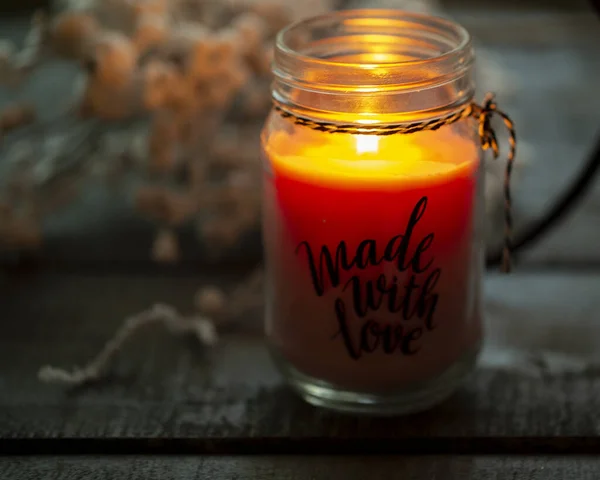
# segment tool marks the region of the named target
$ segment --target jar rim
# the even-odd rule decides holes
[[[375,115],[378,122],[397,121],[401,116],[414,117],[418,115],[427,118],[443,115],[447,110],[456,110],[472,100],[474,89],[472,70],[474,58],[471,36],[467,30],[456,22],[441,17],[395,9],[382,9],[372,8],[336,11],[304,19],[285,27],[276,37],[273,67],[274,79],[272,93],[275,102],[298,111],[304,116],[315,119],[333,118],[343,113],[352,114],[369,123]]]
[[[472,38],[468,30],[458,23],[439,16],[396,9],[376,8],[366,8],[335,11],[307,18],[290,24],[278,32],[275,41],[275,50],[298,62],[306,62],[324,67],[356,69],[366,69],[382,67],[391,70],[399,68],[427,66],[431,67],[435,63],[446,62],[460,55],[471,46]],[[337,19],[343,21],[362,20],[360,19],[391,21],[411,23],[413,27],[423,27],[428,26],[439,31],[445,31],[456,34],[457,40],[455,45],[447,51],[425,58],[391,62],[369,63],[340,61],[335,59],[326,59],[302,53],[293,48],[289,44],[289,37],[295,32],[301,29],[309,29],[328,19]]]

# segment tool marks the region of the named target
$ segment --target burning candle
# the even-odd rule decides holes
[[[336,13],[296,23],[279,34],[275,55],[274,109],[265,126],[262,139],[265,168],[263,222],[267,277],[266,335],[274,357],[291,386],[312,404],[345,411],[376,413],[406,413],[428,408],[451,394],[474,365],[481,338],[480,282],[482,266],[482,187],[475,121],[467,114],[473,91],[471,76],[472,51],[469,36],[461,27],[441,19],[395,11],[361,10]]]

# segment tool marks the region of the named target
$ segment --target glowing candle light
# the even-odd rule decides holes
[[[378,148],[379,140],[377,136],[373,135],[358,135],[355,137],[356,143],[356,153],[359,154],[370,152],[377,152]]]

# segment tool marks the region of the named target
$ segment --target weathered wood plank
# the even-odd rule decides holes
[[[504,12],[508,11],[513,12],[534,11],[552,11],[572,13],[578,11],[589,11],[591,8],[590,0],[504,0],[500,3],[494,0],[439,0],[439,3],[446,8],[451,9],[471,9],[475,11],[500,12]]]
[[[382,479],[387,478],[407,480],[492,480],[508,478],[535,480],[557,480],[561,479],[596,480],[600,474],[600,459],[590,457],[481,457],[471,456],[449,457],[385,456],[294,456],[261,456],[253,457],[243,456],[225,457],[221,456],[119,457],[84,456],[80,457],[38,457],[4,458],[0,464],[0,476],[5,480],[15,480],[59,478],[63,480],[96,480],[114,478],[126,478],[130,480],[230,480],[234,479],[253,480],[363,480],[367,478]]]
[[[84,362],[101,347],[123,317],[144,309],[157,300],[172,303],[183,311],[191,309],[193,292],[202,279],[186,277],[146,277],[55,275],[12,276],[4,281],[0,294],[2,332],[0,338],[0,433],[2,449],[10,448],[7,439],[72,437],[130,439],[135,437],[197,439],[179,446],[194,451],[244,452],[249,449],[284,452],[300,450],[336,451],[367,447],[377,450],[413,452],[416,448],[434,452],[461,451],[600,451],[600,376],[596,364],[600,341],[599,302],[600,278],[599,274],[551,275],[524,274],[509,276],[490,276],[486,285],[490,354],[482,356],[483,366],[457,395],[432,412],[400,420],[357,419],[324,412],[305,405],[285,388],[270,361],[260,335],[260,316],[250,316],[224,337],[220,345],[209,351],[184,340],[167,338],[158,328],[149,328],[127,346],[108,381],[76,391],[41,384],[36,377],[37,368],[46,363],[65,366]],[[571,372],[557,375],[552,364],[544,365],[540,358],[525,356],[525,352],[541,351],[554,355],[582,354],[578,362],[565,364]],[[156,444],[122,444],[134,450],[157,449]],[[32,443],[30,448],[44,451],[50,446]],[[215,280],[225,286],[233,280],[224,276]],[[80,448],[103,451],[97,443]],[[498,360],[498,351],[510,353]]]
[[[13,16],[17,18],[26,13],[32,13],[38,10],[47,10],[51,8],[53,2],[50,0],[11,0],[3,2],[3,13],[4,19],[8,20]]]
[[[460,6],[447,10],[451,16],[461,23],[479,41],[485,44],[500,47],[512,46],[510,47],[526,46],[530,48],[542,47],[559,48],[565,44],[591,50],[598,37],[598,24],[599,20],[589,7],[584,11],[565,12],[549,11],[545,9],[531,9],[527,11],[520,11],[508,8],[494,11]]]
[[[487,2],[473,3],[455,0],[447,1],[437,1],[436,3],[443,6],[434,11],[435,15],[450,17],[459,22],[480,42],[497,47],[535,48],[540,47],[560,48],[566,46],[593,49],[598,37],[598,20],[589,1],[575,6],[571,9],[556,9],[551,6],[534,6],[523,1],[519,5],[491,4]],[[344,8],[405,8],[412,10],[430,12],[431,8],[430,3],[412,0],[403,4],[393,0],[350,0]]]

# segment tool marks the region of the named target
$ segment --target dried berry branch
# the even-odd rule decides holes
[[[80,116],[110,123],[129,122],[145,116],[150,124],[132,136],[129,128],[111,134],[112,144],[101,142],[100,152],[86,160],[88,167],[80,170],[81,184],[87,183],[86,174],[113,184],[133,173],[141,180],[135,188],[133,208],[157,224],[156,242],[149,254],[157,261],[175,261],[178,256],[176,228],[190,222],[196,224],[198,237],[212,247],[223,249],[236,243],[245,231],[256,226],[259,220],[260,202],[259,194],[260,170],[257,129],[270,107],[269,83],[273,41],[277,31],[287,23],[335,7],[334,0],[291,2],[284,0],[229,0],[221,3],[208,0],[68,0],[62,3],[62,11],[50,20],[36,15],[27,42],[20,51],[9,44],[0,49],[0,72],[9,72],[2,78],[24,74],[45,54],[60,56],[79,63],[83,78],[82,93],[75,100],[75,110]],[[6,172],[7,183],[23,183],[40,164],[33,151],[28,161]],[[30,185],[5,202],[12,206],[23,203],[47,205],[48,198],[40,199],[34,186]],[[44,162],[48,178],[56,174],[54,162]],[[25,236],[21,245],[12,234],[10,246],[32,246]],[[30,110],[21,110],[22,121],[31,119]],[[42,217],[27,218],[28,223],[40,224]],[[0,230],[12,229],[12,224],[5,222]],[[37,212],[52,213],[41,207],[34,207]],[[8,195],[0,190],[0,200]],[[59,192],[46,190],[46,196]],[[16,61],[27,56],[31,61]],[[0,245],[8,246],[1,236]]]

